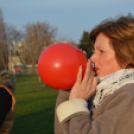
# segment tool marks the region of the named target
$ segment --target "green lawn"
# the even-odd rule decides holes
[[[17,102],[16,107],[16,111],[13,128],[11,134],[54,134],[54,110],[56,99],[58,92],[57,90],[49,88],[50,87],[45,86],[45,84],[39,80],[37,75],[25,75],[23,76],[18,76],[16,82],[16,86],[15,97]]]

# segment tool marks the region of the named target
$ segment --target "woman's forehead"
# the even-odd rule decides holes
[[[94,46],[94,48],[97,49],[101,48],[106,49],[107,48],[112,49],[111,45],[111,41],[110,40],[107,36],[102,33],[101,33],[97,36]]]

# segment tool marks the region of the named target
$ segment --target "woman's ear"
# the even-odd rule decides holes
[[[129,68],[130,62],[127,62],[123,64],[123,69],[125,69]]]

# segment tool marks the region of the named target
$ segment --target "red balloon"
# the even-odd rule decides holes
[[[76,47],[70,44],[62,43],[56,43],[58,44],[53,44],[49,46],[44,50],[40,56],[38,63],[38,73],[43,82],[50,87],[55,89],[62,90],[71,89],[75,82],[77,77],[78,70],[81,64],[83,67],[83,74],[84,74],[87,62],[87,60],[81,50],[80,50]]]

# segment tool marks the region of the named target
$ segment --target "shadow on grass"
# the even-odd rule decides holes
[[[38,112],[26,115],[21,116],[14,119],[14,123],[13,128],[11,134],[54,134],[54,108],[48,108],[50,109],[45,109]]]

